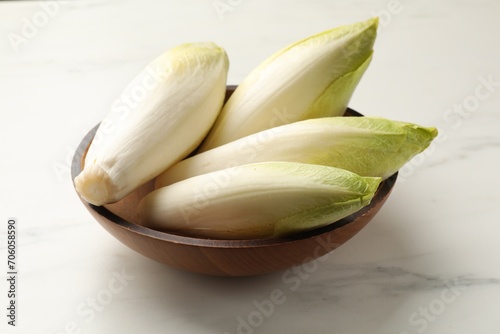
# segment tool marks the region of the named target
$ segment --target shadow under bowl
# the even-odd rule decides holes
[[[96,207],[79,197],[85,207],[97,221],[114,237],[133,250],[151,259],[170,266],[196,273],[220,276],[249,276],[284,270],[318,258],[334,250],[349,240],[365,226],[381,208],[390,194],[397,179],[397,172],[381,183],[370,204],[356,212],[340,220],[323,227],[285,237],[272,239],[232,240],[223,240],[193,237],[158,231],[139,225],[136,210],[138,204],[145,195],[154,189],[153,181],[148,182],[123,199],[115,203]],[[77,149],[73,158],[71,172],[73,181],[82,170],[85,155],[98,127],[97,124],[82,140]],[[348,107],[345,116],[363,116]],[[231,95],[236,86],[228,86],[226,100]]]

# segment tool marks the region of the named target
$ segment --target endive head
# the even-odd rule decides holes
[[[319,64],[323,62],[322,73],[314,78],[315,82],[303,87],[304,91],[317,87],[321,87],[312,104],[298,116],[298,120],[334,116],[342,116],[356,88],[371,62],[373,57],[373,47],[376,39],[379,19],[375,17],[367,20],[334,28],[301,40],[274,54],[260,66],[268,66],[280,57],[293,57],[298,53],[302,53],[306,50],[310,50],[309,57]],[[309,66],[304,66],[301,72],[305,73],[311,70]]]
[[[124,104],[120,108],[111,110],[97,131],[95,138],[89,148],[85,161],[84,169],[75,179],[76,190],[87,201],[95,205],[101,205],[118,201],[142,184],[150,180],[192,151],[201,141],[212,125],[223,103],[225,93],[228,64],[228,57],[222,48],[213,43],[191,43],[174,47],[157,58],[135,77],[121,95],[133,105],[133,109]]]
[[[245,136],[276,126],[311,118],[343,115],[354,90],[371,61],[378,23],[378,18],[368,20],[332,29],[299,41],[272,55],[253,70],[240,84],[224,106],[218,118],[201,147],[200,152],[219,146]]]
[[[349,171],[326,166],[287,162],[270,162],[243,165],[196,176],[154,190],[141,201],[138,210],[143,225],[160,230],[175,230],[192,235],[235,239],[275,237],[323,226],[343,218],[369,204],[382,179],[374,177],[362,177]]]

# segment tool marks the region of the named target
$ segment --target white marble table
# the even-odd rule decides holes
[[[51,1],[0,2],[0,241],[1,333],[350,333],[440,333],[498,333],[500,329],[500,191],[500,135],[500,44],[498,40],[500,3],[492,0],[430,1],[391,0],[369,1],[246,1],[242,0],[136,1]],[[232,279],[200,276],[165,267],[130,250],[110,236],[81,205],[73,189],[69,173],[69,159],[82,136],[103,117],[127,82],[145,65],[168,48],[187,41],[213,41],[225,47],[231,60],[229,83],[237,84],[255,65],[275,51],[296,40],[332,27],[379,14],[381,19],[374,60],[351,101],[351,107],[363,113],[439,127],[441,135],[429,149],[402,169],[396,188],[383,209],[368,226],[310,273],[277,273],[259,277]],[[16,328],[8,325],[7,225],[9,217],[15,217],[18,237],[16,304]],[[277,304],[267,304],[276,288],[284,292]]]

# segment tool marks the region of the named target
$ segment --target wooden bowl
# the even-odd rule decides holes
[[[318,258],[332,251],[350,239],[370,221],[385,203],[397,179],[397,172],[389,178],[381,183],[377,192],[369,205],[349,216],[324,227],[287,237],[272,239],[240,240],[221,240],[183,236],[178,234],[162,232],[141,226],[137,222],[136,208],[139,202],[153,187],[152,181],[144,185],[117,203],[101,206],[95,206],[88,203],[80,197],[85,207],[104,228],[122,243],[141,254],[156,261],[181,269],[197,273],[222,276],[248,276],[284,270]],[[81,172],[85,155],[97,129],[98,124],[83,138],[73,157],[71,175],[73,180]],[[363,116],[352,109],[347,109],[345,115]],[[228,86],[226,98],[230,97],[236,86]]]

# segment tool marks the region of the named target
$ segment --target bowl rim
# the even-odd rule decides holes
[[[295,241],[317,237],[349,224],[368,213],[377,203],[382,201],[389,195],[397,180],[398,172],[397,172],[381,182],[370,204],[348,216],[324,226],[310,230],[293,234],[288,236],[273,238],[251,239],[220,239],[196,237],[156,230],[130,222],[113,213],[104,206],[96,206],[87,202],[77,193],[77,195],[85,206],[96,213],[122,228],[143,236],[177,244],[210,248],[246,248],[274,246],[279,244],[290,243]],[[74,179],[82,172],[83,163],[83,159],[87,151],[88,147],[92,141],[100,123],[98,123],[85,135],[79,144],[73,156],[71,167],[71,176],[74,187]],[[347,108],[344,116],[364,117],[364,116],[351,108]]]

